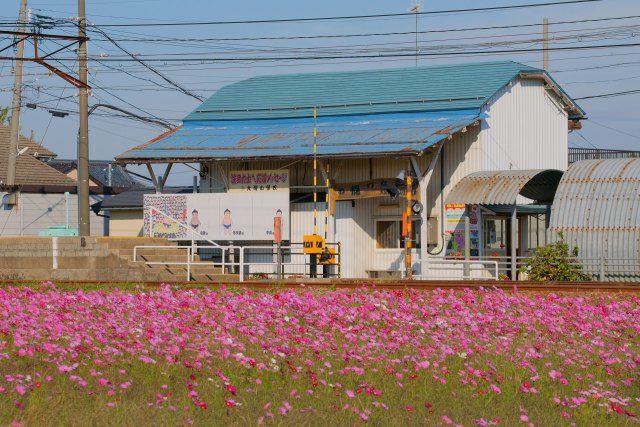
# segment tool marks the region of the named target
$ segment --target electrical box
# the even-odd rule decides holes
[[[19,195],[19,193],[15,192],[14,193],[10,193],[5,195],[2,199],[2,203],[7,206],[14,206],[18,205]]]
[[[321,265],[332,265],[336,264],[335,249],[333,248],[327,248],[326,257],[327,258],[323,259],[322,254],[318,255],[317,254],[318,260],[318,264]]]

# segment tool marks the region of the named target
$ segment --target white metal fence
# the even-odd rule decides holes
[[[240,281],[255,279],[287,279],[310,276],[312,268],[309,254],[304,254],[302,243],[293,243],[285,246],[269,245],[261,245],[239,246],[201,245],[195,241],[189,246],[171,246],[151,245],[135,246],[133,252],[133,261],[142,262],[150,266],[184,267],[186,271],[186,281],[190,281],[192,277],[192,270],[194,266],[208,266],[219,269],[221,274],[238,274]],[[341,278],[341,272],[340,243],[327,243],[326,246],[335,250],[334,263],[316,264],[316,273],[317,277],[334,278]],[[144,254],[149,251],[159,254],[160,259],[155,261],[144,259]],[[176,255],[176,251],[184,251],[184,259],[179,261],[168,259],[169,257],[181,259],[182,255]],[[206,253],[209,260],[201,260],[202,253]],[[278,251],[280,251],[281,261],[278,260]],[[164,252],[166,259],[161,259]]]
[[[516,276],[512,278],[513,266],[511,256],[502,257],[474,257],[468,260],[448,257],[430,257],[425,260],[419,260],[420,272],[416,277],[424,280],[455,279],[463,280],[484,279],[498,279],[502,276],[515,280],[528,278],[527,270],[523,268],[531,257],[515,257]],[[582,272],[588,275],[594,280],[603,281],[640,282],[640,259],[613,259],[602,257],[600,258],[576,258],[571,264],[581,267]]]

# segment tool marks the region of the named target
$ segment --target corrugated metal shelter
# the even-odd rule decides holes
[[[578,256],[587,271],[598,276],[603,267],[606,280],[640,281],[640,159],[611,159],[609,160],[588,160],[576,162],[571,165],[561,180],[553,202],[550,229],[553,239],[563,238],[567,243],[578,247]]]
[[[446,203],[453,204],[496,204],[515,205],[518,195],[539,202],[548,202],[552,201],[563,172],[558,170],[509,170],[507,171],[483,171],[471,174],[457,183],[446,199]]]

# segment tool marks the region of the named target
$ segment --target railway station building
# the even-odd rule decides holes
[[[121,164],[166,164],[165,173],[157,177],[149,167],[158,194],[145,196],[145,233],[193,241],[193,234],[221,245],[250,246],[274,242],[273,217],[282,215],[281,239],[292,244],[302,243],[305,235],[326,233],[326,243],[339,244],[340,274],[343,278],[396,277],[403,275],[406,256],[404,234],[410,228],[412,274],[425,278],[457,275],[491,275],[497,272],[516,277],[516,260],[546,242],[552,201],[568,160],[568,132],[579,127],[586,114],[546,71],[509,61],[345,72],[290,74],[254,77],[221,88],[184,118],[182,126],[159,136],[116,157]],[[162,194],[164,183],[174,163],[199,164],[198,202],[181,195]],[[265,271],[257,254],[248,272]],[[477,269],[452,268],[474,259]],[[170,221],[161,225],[166,215],[183,224],[177,228]],[[292,267],[288,273],[304,273],[305,266]],[[314,127],[317,163],[314,170]]]

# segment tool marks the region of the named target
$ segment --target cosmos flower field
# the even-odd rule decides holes
[[[382,291],[368,286],[353,290],[310,289],[257,291],[238,289],[180,289],[166,285],[155,289],[60,291],[51,282],[29,287],[0,287],[0,425],[276,425],[391,426],[395,425],[534,426],[630,426],[640,424],[640,296],[618,293],[561,294],[487,290]]]

